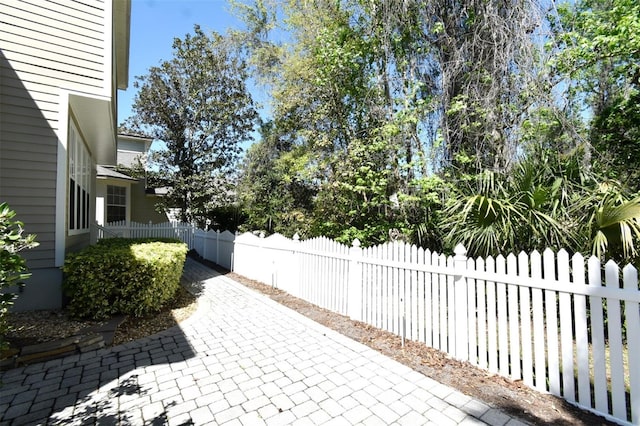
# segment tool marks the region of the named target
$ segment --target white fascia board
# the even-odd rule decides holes
[[[109,98],[76,93],[69,93],[69,105],[76,120],[80,131],[84,137],[93,158],[97,164],[115,164],[116,158],[116,137],[115,120],[113,116],[112,100]]]

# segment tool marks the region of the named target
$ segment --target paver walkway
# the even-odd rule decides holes
[[[157,335],[119,346],[11,370],[0,375],[0,425],[64,424],[181,425],[227,424],[232,425],[317,425],[379,425],[402,424],[467,425],[482,424],[515,426],[523,423],[437,382],[309,319],[231,280],[188,258],[184,278],[193,282],[192,289],[200,294],[198,311],[180,325]]]

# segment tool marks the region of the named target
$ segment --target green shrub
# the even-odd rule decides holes
[[[38,245],[33,234],[23,236],[23,223],[19,221],[14,221],[15,213],[6,203],[0,203],[0,292],[0,336],[0,350],[7,346],[4,337],[8,329],[7,317],[10,306],[12,306],[17,295],[13,292],[9,291],[11,287],[24,285],[22,281],[28,278],[31,274],[27,273],[26,260],[17,253],[23,250],[32,248]]]
[[[179,286],[187,251],[187,245],[176,240],[140,239],[118,239],[102,240],[80,252],[68,255],[63,266],[65,276],[63,285],[65,292],[70,299],[68,310],[74,316],[83,318],[104,319],[116,314],[140,316],[157,311],[174,296]]]

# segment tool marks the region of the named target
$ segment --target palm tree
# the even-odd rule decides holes
[[[604,260],[605,257],[626,261],[632,261],[637,260],[639,254],[637,246],[640,239],[640,196],[630,197],[624,193],[618,182],[607,182],[599,185],[597,190],[591,192],[591,197],[585,199],[583,203],[577,206],[577,219],[589,225],[585,230],[585,236],[588,240],[592,254]]]
[[[564,219],[561,214],[565,211],[556,208],[560,192],[558,184],[546,186],[541,183],[540,169],[536,169],[524,161],[519,164],[513,174],[509,175],[485,171],[474,178],[475,187],[466,188],[468,192],[461,192],[452,201],[446,211],[444,225],[448,232],[445,237],[448,247],[461,242],[472,256],[483,256],[569,244],[570,240],[562,225]]]
[[[540,150],[534,155],[530,155],[519,162],[509,174],[486,172],[474,176],[470,185],[464,186],[453,196],[447,208],[443,225],[446,229],[445,244],[450,248],[461,242],[472,256],[487,256],[521,251],[542,250],[548,247],[555,249],[564,248],[571,252],[589,252],[603,259],[607,257],[625,261],[632,261],[638,257],[638,242],[640,238],[640,196],[633,197],[626,193],[622,185],[614,181],[605,181],[592,171],[585,167],[579,150],[564,155],[546,150]]]

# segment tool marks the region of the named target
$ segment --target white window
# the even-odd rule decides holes
[[[78,131],[73,122],[70,122],[69,131],[69,209],[68,213],[69,217],[69,234],[72,235],[89,232],[90,220],[90,205],[91,171],[92,170],[91,161],[88,151]]]
[[[126,187],[123,186],[107,185],[107,223],[109,223],[126,220]]]

